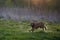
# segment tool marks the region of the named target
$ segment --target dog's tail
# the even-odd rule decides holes
[[[45,24],[45,30],[49,29],[48,28]]]

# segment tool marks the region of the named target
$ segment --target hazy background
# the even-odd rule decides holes
[[[20,20],[46,20],[53,21],[56,22],[54,21],[59,22],[60,20],[60,0],[0,0],[0,19],[7,19]]]

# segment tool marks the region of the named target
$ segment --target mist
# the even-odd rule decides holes
[[[52,12],[52,11],[47,12],[39,11],[34,11],[28,8],[1,8],[0,11],[0,15],[4,17],[2,18],[8,19],[9,18],[13,20],[39,20],[43,19],[44,20],[55,21],[59,21],[60,20],[59,17],[60,15],[56,13],[59,13],[56,11]]]

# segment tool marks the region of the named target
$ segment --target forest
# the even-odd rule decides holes
[[[26,7],[30,6],[30,8],[33,6],[38,7],[42,6],[44,8],[52,9],[56,9],[56,10],[60,9],[60,0],[0,0],[0,7]]]
[[[19,20],[31,20],[29,19],[33,20],[40,20],[40,19],[52,21],[60,21],[60,17],[59,19],[60,15],[60,0],[0,0],[0,13],[1,11],[0,16],[1,14],[0,19],[2,17],[6,18],[10,17],[9,18],[16,20],[14,19]],[[19,17],[19,15],[20,15],[20,16]],[[26,15],[27,15],[27,16],[26,17]],[[33,19],[33,18],[34,18],[35,19]]]

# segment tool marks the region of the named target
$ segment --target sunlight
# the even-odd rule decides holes
[[[43,2],[43,0],[32,0],[32,2],[35,6],[36,5]]]
[[[53,0],[44,0],[47,2],[45,3],[49,3]]]

